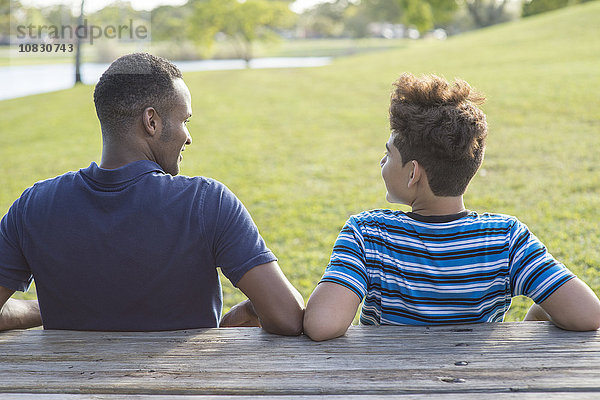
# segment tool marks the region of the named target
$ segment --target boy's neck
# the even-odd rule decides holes
[[[411,205],[413,213],[425,216],[440,215],[451,215],[460,213],[466,210],[464,204],[462,195],[455,197],[443,197],[433,196],[429,198],[417,200]]]

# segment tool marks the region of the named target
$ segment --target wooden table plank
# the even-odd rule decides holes
[[[213,329],[170,332],[126,333],[53,331],[17,331],[0,333],[0,393],[98,395],[149,395],[288,396],[341,395],[349,400],[351,396],[402,395],[448,398],[494,394],[509,398],[530,394],[551,399],[552,394],[577,393],[577,398],[600,397],[600,334],[596,332],[566,332],[546,323],[503,323],[436,327],[352,327],[346,337],[316,344],[305,337],[282,337],[268,334],[257,328]]]
[[[384,400],[476,400],[487,399],[510,400],[525,400],[538,399],[542,397],[546,400],[562,400],[566,399],[589,400],[595,400],[599,398],[597,392],[584,392],[536,393],[476,393],[428,394],[386,395]],[[317,400],[325,398],[329,400],[361,400],[378,399],[382,397],[375,395],[325,395],[271,396],[245,396],[227,395],[223,396],[209,395],[181,395],[174,398],[178,400],[297,400]],[[21,400],[82,400],[86,399],[103,400],[116,400],[124,399],[123,395],[94,394],[42,394],[38,393],[16,394],[0,394],[0,399]],[[171,400],[175,397],[171,395],[127,395],[128,400],[142,399],[147,400]]]

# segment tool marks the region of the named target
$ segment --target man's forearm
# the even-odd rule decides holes
[[[269,319],[265,316],[259,318],[262,328],[271,333],[282,335],[296,336],[302,334],[303,330],[302,323],[305,309],[303,297],[293,286],[291,289],[292,294],[291,298],[286,299],[287,301],[280,303],[278,307],[269,315]]]
[[[38,301],[36,300],[27,300],[9,299],[2,308],[0,312],[0,331],[15,329],[26,329],[36,327],[42,325],[42,321]]]

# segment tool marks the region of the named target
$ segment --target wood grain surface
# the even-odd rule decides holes
[[[32,330],[0,332],[0,397],[20,399],[56,398],[67,399],[93,398],[97,399],[138,398],[166,399],[175,397],[195,399],[258,399],[273,398],[316,399],[324,396],[349,400],[382,397],[404,399],[479,399],[484,397],[505,399],[554,398],[600,398],[600,332],[566,332],[546,322],[529,322],[425,327],[404,326],[388,327],[352,326],[346,336],[317,344],[306,337],[285,337],[268,334],[258,328],[229,328],[163,332],[89,332]]]

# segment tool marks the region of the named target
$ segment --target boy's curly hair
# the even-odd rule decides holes
[[[458,79],[452,84],[437,76],[431,75],[418,78],[405,72],[394,84],[389,113],[391,131],[394,135],[393,141],[401,156],[403,164],[415,159],[424,168],[432,191],[437,196],[457,196],[462,195],[483,161],[487,128],[485,115],[477,106],[485,101],[484,96],[474,91],[467,82]]]

